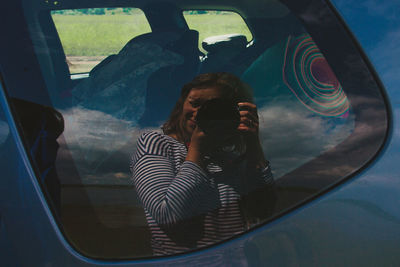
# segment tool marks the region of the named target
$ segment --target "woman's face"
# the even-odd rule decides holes
[[[208,100],[220,97],[221,93],[217,89],[213,88],[197,89],[193,88],[185,99],[180,120],[180,124],[183,130],[190,136],[191,136],[197,124],[195,119],[198,110],[203,103]]]

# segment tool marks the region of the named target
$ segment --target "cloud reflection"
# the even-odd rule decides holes
[[[396,30],[387,33],[383,40],[380,41],[369,53],[371,58],[380,74],[380,75],[388,89],[393,87],[397,91],[396,85],[400,83],[400,75],[399,77],[400,69],[400,61],[398,60],[400,57],[400,27]]]
[[[335,147],[349,136],[352,132],[354,128],[354,120],[352,115],[346,119],[330,119],[313,114],[304,108],[288,101],[284,102],[271,103],[259,108],[259,114],[261,119],[260,132],[261,141],[264,147],[264,151],[267,157],[271,162],[274,172],[275,177],[277,178],[293,170],[323,153]]]
[[[156,128],[140,128],[132,126],[131,122],[115,118],[102,112],[77,107],[62,112],[65,119],[65,128],[64,137],[59,140],[61,146],[58,155],[58,163],[63,183],[74,183],[79,182],[78,174],[84,184],[128,184],[130,175],[129,169],[130,157],[135,149],[137,139],[142,132],[150,130],[160,130]],[[293,170],[324,152],[334,147],[348,137],[352,132],[354,127],[353,120],[348,118],[345,123],[335,124],[333,120],[314,115],[302,107],[293,104],[283,102],[262,106],[259,110],[261,120],[260,135],[266,155],[272,164],[274,173],[277,178]]]
[[[63,165],[62,171],[63,183],[74,183],[79,182],[79,178],[76,177],[78,173],[83,183],[106,184],[124,184],[129,183],[130,171],[129,172],[130,156],[135,149],[137,139],[142,132],[152,130],[148,128],[144,129],[133,126],[131,121],[116,118],[100,111],[86,109],[80,107],[76,107],[67,110],[61,111],[65,120],[65,130],[62,138],[59,139],[60,147],[58,154],[59,169]],[[77,173],[73,174],[71,168],[76,168]],[[73,177],[68,177],[65,172],[69,173]],[[71,163],[71,156],[73,160]]]
[[[363,6],[367,9],[369,14],[375,16],[384,16],[385,18],[390,20],[395,19],[398,17],[398,13],[400,9],[400,3],[397,1],[393,1],[371,0],[366,0],[361,3],[361,6]]]

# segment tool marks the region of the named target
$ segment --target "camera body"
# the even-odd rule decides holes
[[[208,135],[213,136],[228,136],[233,134],[237,132],[237,129],[240,123],[240,115],[238,106],[236,102],[230,99],[219,98],[215,98],[207,101],[202,104],[197,113],[196,120],[197,125]]]
[[[208,137],[214,141],[215,147],[208,151],[206,157],[211,162],[217,163],[218,165],[223,166],[238,163],[244,154],[246,147],[242,134],[237,129],[240,123],[240,111],[236,101],[230,99],[216,98],[207,101],[202,104],[197,113],[196,120],[197,125],[201,128]]]

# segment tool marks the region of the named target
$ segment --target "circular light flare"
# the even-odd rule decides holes
[[[308,109],[322,116],[335,117],[341,116],[347,117],[349,106],[348,99],[335,75],[324,57],[312,40],[310,36],[306,34],[293,39],[289,36],[286,44],[283,68],[282,70],[284,82],[302,104]]]

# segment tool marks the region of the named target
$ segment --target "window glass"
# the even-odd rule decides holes
[[[143,12],[137,8],[92,8],[88,9],[73,9],[52,11],[51,13],[65,53],[68,66],[71,74],[80,73],[87,73],[107,56],[118,53],[125,44],[133,37],[151,31]]]
[[[248,42],[252,40],[252,34],[249,29],[242,17],[238,14],[234,12],[229,11],[213,10],[185,10],[183,13],[189,27],[190,28],[199,31],[199,47],[202,52],[209,53],[202,45],[203,40],[211,37],[218,38],[222,38],[227,35],[241,35],[245,36]],[[212,38],[207,40],[212,41]]]
[[[278,178],[319,156],[342,142],[353,132],[355,120],[350,103],[345,91],[333,72],[325,58],[309,34],[305,33],[290,35],[267,49],[259,56],[243,74],[242,78],[253,86],[259,110],[260,116],[264,123],[261,127],[263,142],[274,165],[274,175]]]
[[[347,178],[373,159],[385,140],[387,128],[387,113],[381,90],[355,45],[325,2],[313,1],[309,7],[299,7],[298,1],[285,1],[285,6],[277,1],[243,2],[240,7],[232,3],[231,10],[241,10],[249,28],[237,13],[216,10],[216,0],[181,6],[179,1],[157,3],[138,2],[143,11],[133,7],[125,8],[80,9],[79,2],[41,3],[26,0],[24,10],[40,71],[29,90],[16,86],[9,91],[26,139],[39,180],[44,182],[50,199],[57,203],[60,227],[75,248],[87,256],[110,259],[147,257],[187,252],[225,241],[270,220],[320,194]],[[216,106],[225,109],[213,111],[203,127],[208,134],[214,131],[213,149],[202,149],[199,163],[196,157],[187,158],[190,149],[196,150],[197,140],[191,140],[197,125],[201,125],[201,116],[194,119],[192,115],[212,106],[211,98],[224,98],[225,102]],[[183,86],[199,75],[229,73],[217,93],[214,84]],[[43,168],[42,151],[51,148],[49,164],[54,167],[51,175]],[[240,125],[220,123],[220,116],[226,115]],[[79,79],[71,79],[70,73],[89,72]],[[21,63],[28,58],[16,55],[14,60]],[[51,129],[55,135],[37,134]],[[241,126],[248,130],[246,134],[238,133]],[[181,88],[197,89],[188,91],[181,95]],[[247,103],[238,108],[236,102]],[[197,10],[198,6],[212,10]],[[77,56],[87,61],[79,63]],[[175,123],[163,124],[173,119]]]

